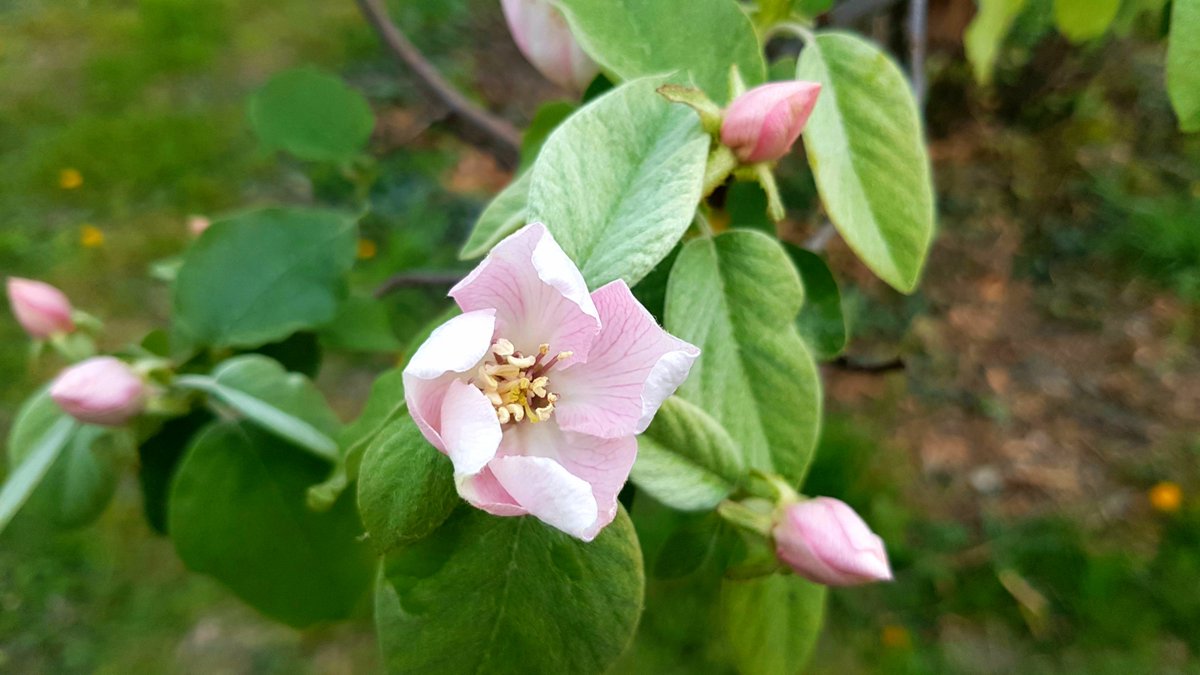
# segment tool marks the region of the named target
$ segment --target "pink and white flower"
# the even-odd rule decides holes
[[[520,51],[532,65],[548,79],[564,89],[581,92],[587,87],[600,70],[597,64],[584,52],[575,39],[562,12],[548,0],[501,0],[502,8],[511,33]]]
[[[637,452],[635,435],[645,430],[661,404],[686,378],[699,349],[666,333],[637,301],[624,281],[616,280],[589,294],[581,273],[542,224],[534,222],[500,242],[476,268],[449,292],[464,312],[437,328],[411,358],[403,373],[408,410],[428,441],[451,458],[459,494],[474,506],[500,516],[530,515],[588,542],[616,516],[618,494],[627,479]]]

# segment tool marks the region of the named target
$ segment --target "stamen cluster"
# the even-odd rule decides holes
[[[518,423],[524,420],[535,423],[549,419],[559,395],[548,390],[549,380],[547,374],[556,363],[571,356],[572,352],[561,352],[548,360],[549,344],[541,344],[536,355],[522,355],[508,339],[500,338],[492,346],[490,352],[492,360],[480,365],[473,382],[485,395],[495,408],[497,417],[501,424]]]

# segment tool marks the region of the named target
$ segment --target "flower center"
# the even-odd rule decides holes
[[[486,396],[495,409],[500,424],[518,423],[524,420],[535,423],[549,419],[559,395],[548,389],[550,383],[547,374],[556,363],[571,356],[573,352],[565,351],[547,359],[549,344],[541,344],[536,355],[524,355],[517,351],[509,340],[501,338],[492,345],[490,352],[491,360],[483,363],[479,368],[473,382]]]

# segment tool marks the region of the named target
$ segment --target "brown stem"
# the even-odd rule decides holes
[[[405,288],[413,288],[427,286],[453,286],[465,276],[462,272],[441,272],[435,271],[429,272],[414,271],[399,273],[390,277],[377,287],[373,294],[377,298],[381,298],[397,290]]]
[[[841,356],[826,364],[832,368],[841,371],[871,374],[881,374],[905,369],[906,365],[901,359],[895,358],[879,362],[865,363],[851,360],[845,356]]]
[[[514,126],[470,101],[451,85],[423,55],[390,18],[381,0],[356,0],[361,11],[392,55],[408,67],[427,91],[449,109],[460,134],[465,139],[489,151],[503,164],[510,168],[515,167],[519,160],[520,134]]]

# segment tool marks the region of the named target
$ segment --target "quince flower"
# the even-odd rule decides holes
[[[500,242],[475,269],[449,292],[464,312],[438,327],[415,353],[402,374],[409,411],[426,438],[452,460],[458,493],[474,506],[499,516],[529,515],[587,542],[615,518],[618,494],[628,477],[638,449],[635,435],[645,430],[661,404],[686,378],[699,349],[666,333],[637,301],[624,281],[616,280],[589,294],[581,273],[542,224],[534,222]]]

